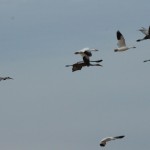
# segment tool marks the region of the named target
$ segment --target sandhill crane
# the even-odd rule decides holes
[[[98,62],[102,62],[102,60],[98,60],[96,61],[89,61],[92,62],[97,62],[96,64],[91,64],[91,63],[87,65],[84,61],[81,61],[71,65],[66,65],[66,67],[68,67],[72,66],[72,72],[79,70],[83,69],[81,68],[86,66],[90,67],[88,66],[102,66],[102,65],[98,63]]]
[[[104,147],[108,141],[119,139],[121,139],[125,137],[124,135],[120,135],[122,136],[109,137],[107,137],[101,140],[100,142],[100,146]]]
[[[145,29],[143,26],[141,29],[138,30],[141,31],[144,35],[145,33],[145,37],[141,39],[138,39],[137,42],[139,42],[145,40],[150,39],[150,27],[149,25],[149,29]]]
[[[132,48],[137,48],[135,46],[127,47],[125,41],[124,37],[123,36],[119,30],[118,30],[116,34],[118,42],[118,44],[117,42],[118,48],[114,49],[115,52],[120,52],[125,51]]]
[[[0,77],[0,81],[3,80],[12,79],[14,78],[6,77]]]

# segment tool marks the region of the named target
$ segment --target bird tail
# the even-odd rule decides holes
[[[120,139],[126,137],[123,135],[114,137],[116,139]]]

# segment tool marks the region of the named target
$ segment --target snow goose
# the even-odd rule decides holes
[[[116,34],[118,42],[118,44],[117,42],[118,48],[114,49],[115,52],[120,52],[125,51],[132,48],[137,48],[135,46],[127,47],[125,41],[124,37],[123,36],[119,30],[118,30]]]
[[[138,30],[141,31],[145,36],[145,37],[141,39],[138,39],[137,42],[139,42],[145,40],[150,39],[150,27],[149,25],[149,29],[145,29],[143,26],[141,29]]]

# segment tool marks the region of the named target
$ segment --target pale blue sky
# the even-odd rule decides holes
[[[13,77],[15,80],[3,81],[0,82],[0,146],[1,150],[46,150],[96,150],[103,149],[98,145],[101,138],[108,136],[125,135],[126,137],[122,140],[116,141],[109,143],[105,149],[116,150],[116,149],[127,150],[135,149],[138,150],[150,148],[150,142],[149,138],[150,130],[150,103],[149,99],[150,95],[149,91],[150,87],[149,81],[150,67],[150,63],[143,63],[143,60],[150,58],[150,40],[137,43],[136,40],[144,35],[137,30],[142,26],[148,28],[150,22],[148,16],[150,2],[147,0],[140,1],[132,0],[121,1],[117,0],[42,0],[0,0],[0,65],[0,75]],[[82,59],[72,53],[85,47],[96,48],[101,51],[93,53],[93,59],[103,59],[102,68],[92,67],[84,68],[80,71],[72,73],[70,68],[65,68],[65,64],[71,64]],[[138,48],[121,53],[114,53],[114,48],[117,48],[116,31],[120,30],[126,39],[127,45],[134,45]]]

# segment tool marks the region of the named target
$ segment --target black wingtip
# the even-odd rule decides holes
[[[120,135],[122,136],[117,136],[114,138],[121,139],[119,138],[124,138],[126,136],[124,135]]]
[[[118,29],[117,34],[117,39],[120,40],[122,35],[120,31]]]
[[[100,144],[101,147],[104,147],[106,145],[104,144]]]

